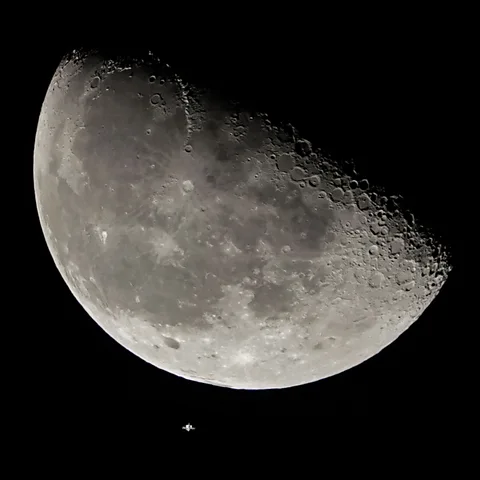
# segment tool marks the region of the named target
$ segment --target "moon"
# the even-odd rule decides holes
[[[59,271],[75,298],[102,329],[128,350],[158,368],[189,380],[236,389],[277,389],[314,382],[350,369],[378,353],[412,325],[436,296],[452,270],[447,249],[394,197],[324,154],[291,125],[277,124],[264,112],[254,112],[181,78],[177,71],[151,54],[141,58],[109,58],[96,51],[75,51],[63,58],[50,83],[39,117],[34,150],[34,189],[39,218],[48,248]]]

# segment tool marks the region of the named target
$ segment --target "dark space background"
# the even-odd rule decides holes
[[[423,43],[373,41],[369,45],[353,41],[341,47],[337,42],[319,45],[312,39],[278,45],[274,39],[258,40],[252,35],[245,35],[251,41],[242,43],[242,49],[227,45],[193,44],[187,54],[184,48],[170,46],[152,50],[191,77],[227,95],[232,95],[297,126],[302,134],[335,158],[355,159],[358,171],[371,181],[407,197],[418,217],[434,227],[452,249],[454,269],[438,297],[415,324],[396,341],[373,358],[344,373],[316,383],[283,390],[259,391],[238,391],[191,382],[162,371],[137,358],[104,333],[74,299],[56,268],[45,243],[37,216],[32,182],[33,148],[38,116],[47,87],[62,55],[78,45],[46,43],[32,59],[35,82],[29,77],[29,105],[22,110],[24,140],[22,153],[27,187],[28,213],[32,229],[28,242],[35,269],[28,301],[38,352],[22,373],[32,400],[32,415],[50,426],[84,418],[98,418],[100,423],[108,420],[155,431],[194,435],[213,432],[223,435],[241,432],[323,431],[327,423],[353,417],[379,418],[388,423],[401,424],[405,416],[420,424],[426,420],[455,422],[467,394],[462,365],[461,337],[465,335],[456,324],[469,322],[463,308],[462,246],[468,223],[463,217],[466,159],[458,152],[457,120],[458,66],[447,45],[428,39]],[[197,428],[188,434],[181,427],[189,422]]]

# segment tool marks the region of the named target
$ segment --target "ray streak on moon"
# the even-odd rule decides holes
[[[161,369],[191,380],[238,389],[282,388],[317,381],[356,366],[391,343],[417,319],[441,289],[451,269],[447,249],[391,195],[362,178],[346,172],[342,164],[322,154],[312,141],[300,137],[294,128],[273,122],[266,113],[252,112],[212,92],[200,89],[156,58],[108,58],[97,52],[74,52],[62,60],[47,91],[38,122],[34,156],[34,183],[39,217],[48,246],[57,267],[76,299],[102,328],[128,350]]]

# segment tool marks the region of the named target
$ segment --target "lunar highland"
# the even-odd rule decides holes
[[[39,119],[34,152],[34,184],[39,217],[49,250],[62,277],[85,310],[113,338],[137,356],[165,371],[195,381],[238,389],[266,389],[290,387],[320,380],[354,367],[379,352],[415,322],[441,289],[451,269],[446,248],[390,195],[345,168],[288,125],[275,124],[266,113],[251,112],[181,78],[175,70],[154,57],[120,59],[106,58],[98,52],[74,52],[62,60],[48,88]]]

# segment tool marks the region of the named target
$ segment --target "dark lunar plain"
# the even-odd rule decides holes
[[[366,178],[387,188],[390,193],[403,195],[416,214],[437,232],[451,248],[453,269],[439,294],[417,322],[380,353],[348,371],[314,383],[282,390],[260,391],[231,390],[182,379],[144,362],[109,337],[89,316],[72,295],[55,266],[42,233],[35,204],[32,182],[29,198],[29,219],[33,232],[29,240],[30,257],[34,261],[35,288],[31,288],[26,307],[37,320],[34,330],[41,348],[30,368],[33,372],[33,393],[39,416],[48,416],[55,423],[64,419],[103,414],[122,423],[146,422],[155,432],[177,431],[186,435],[201,435],[203,431],[286,431],[290,428],[322,431],[327,423],[349,417],[380,417],[394,424],[406,417],[422,420],[438,417],[453,419],[464,394],[460,349],[467,332],[463,312],[463,280],[459,269],[463,240],[468,224],[464,218],[462,196],[465,185],[465,159],[457,157],[453,137],[454,123],[451,85],[441,49],[410,48],[403,44],[393,46],[335,52],[321,52],[314,46],[290,44],[291,51],[277,48],[271,43],[261,46],[250,44],[232,56],[204,48],[186,55],[182,48],[150,49],[188,77],[227,96],[232,96],[281,120],[293,123],[306,138],[334,158],[356,160],[356,167]],[[38,118],[46,90],[62,56],[77,45],[51,46],[32,58],[35,81],[29,81],[29,101],[24,107],[21,159],[26,178],[32,178],[33,148]],[[190,422],[197,430],[188,434],[180,428]]]

